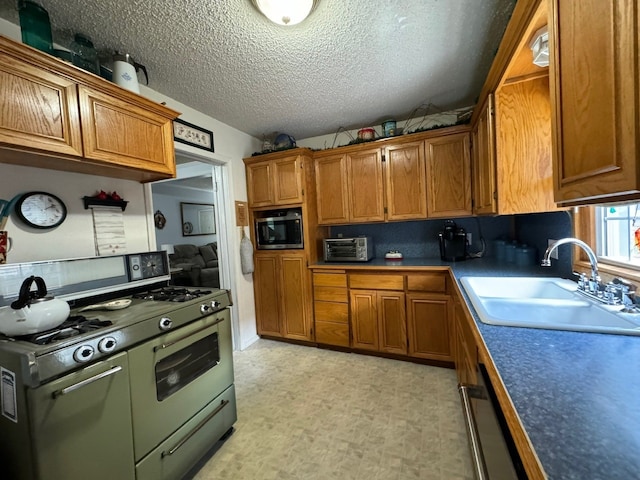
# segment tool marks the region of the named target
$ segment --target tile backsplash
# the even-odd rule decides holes
[[[481,237],[485,239],[485,257],[495,257],[493,239],[506,238],[535,247],[537,251],[536,261],[539,261],[547,246],[547,239],[556,239],[573,236],[572,217],[567,211],[536,214],[454,218],[456,225],[463,228],[472,235],[472,242],[468,252],[475,253],[482,251]],[[432,220],[337,226],[331,228],[330,236],[369,236],[373,239],[375,257],[381,258],[388,250],[398,250],[407,258],[425,257],[430,258],[440,258],[438,234],[443,229],[445,219]],[[553,260],[550,272],[566,278],[571,278],[571,256],[561,251],[558,260]]]

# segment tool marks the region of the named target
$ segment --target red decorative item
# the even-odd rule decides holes
[[[101,200],[106,200],[108,197],[107,193],[104,191],[102,190],[94,197]]]
[[[122,198],[114,191],[110,196],[112,200],[117,201],[122,200]]]

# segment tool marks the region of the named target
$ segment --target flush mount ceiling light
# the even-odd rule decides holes
[[[288,26],[297,24],[303,21],[316,7],[318,0],[251,0],[253,4],[263,15],[276,24]]]

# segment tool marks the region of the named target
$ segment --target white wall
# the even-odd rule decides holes
[[[204,203],[209,204],[213,203],[212,193],[200,190],[179,188],[172,188],[173,193],[167,194],[157,192],[154,186],[153,201],[154,209],[161,211],[167,220],[165,227],[162,229],[156,229],[156,241],[158,246],[165,244],[186,244],[203,245],[208,243],[217,241],[217,234],[207,235],[183,236],[182,233],[180,202],[197,203]]]
[[[151,200],[151,187],[129,181],[95,176],[0,164],[0,198],[9,199],[16,194],[32,190],[43,190],[56,194],[66,203],[69,210],[69,217],[61,226],[52,231],[36,232],[16,224],[13,215],[9,220],[6,227],[15,244],[8,257],[9,263],[95,255],[91,214],[91,210],[84,210],[81,198],[86,195],[92,195],[98,190],[117,191],[129,204],[124,215],[125,233],[129,252],[146,251],[156,248],[153,218],[154,209]],[[239,345],[242,349],[257,340],[252,275],[241,275],[239,251],[241,236],[240,228],[235,226],[234,200],[247,201],[244,164],[241,159],[260,149],[260,141],[209,116],[141,85],[141,94],[157,102],[165,102],[167,106],[183,113],[180,118],[214,132],[215,153],[177,143],[176,150],[188,154],[196,154],[223,165],[223,178],[229,183],[223,187],[226,215],[229,221],[225,234],[230,252],[229,265],[229,285],[234,297],[234,315],[238,328],[234,332],[240,339]],[[17,41],[21,40],[20,27],[0,18],[0,33]]]

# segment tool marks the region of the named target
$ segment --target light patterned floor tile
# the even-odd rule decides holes
[[[265,340],[260,340],[246,350],[234,353],[238,417],[234,433],[226,442],[219,444],[211,457],[202,461],[199,470],[185,477],[194,480],[414,480],[472,480],[466,434],[456,387],[456,374],[452,370],[369,356],[352,354]]]

